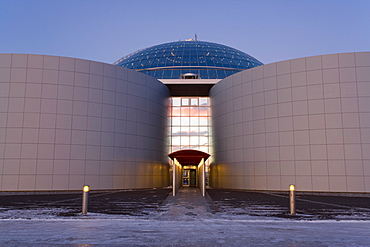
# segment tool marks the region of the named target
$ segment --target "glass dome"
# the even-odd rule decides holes
[[[230,75],[246,69],[252,68],[264,64],[253,57],[239,50],[223,45],[209,42],[194,40],[189,40],[166,43],[150,47],[136,52],[120,59],[115,64],[119,66],[135,70],[149,75],[158,79],[178,79],[183,78],[187,74],[195,74],[196,78],[205,79],[222,79]]]

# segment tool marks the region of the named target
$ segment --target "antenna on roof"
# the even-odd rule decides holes
[[[199,40],[198,39],[196,32],[195,35],[195,41]]]

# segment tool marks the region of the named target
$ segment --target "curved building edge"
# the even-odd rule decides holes
[[[210,91],[212,105],[214,158],[210,173],[210,183],[212,187],[250,190],[287,191],[290,184],[295,184],[298,191],[319,192],[347,192],[370,193],[370,52],[356,52],[306,57],[267,64],[232,75],[218,82]]]
[[[79,190],[87,183],[93,190],[150,188],[169,186],[167,154],[167,108],[169,93],[167,87],[152,77],[124,68],[109,64],[86,60],[55,56],[23,54],[0,54],[0,191],[32,191]]]

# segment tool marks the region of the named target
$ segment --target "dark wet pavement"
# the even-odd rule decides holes
[[[81,215],[81,193],[27,193],[19,194],[0,193],[0,246],[101,246],[271,246],[320,247],[336,246],[369,246],[370,218],[370,196],[349,195],[345,196],[331,195],[297,194],[297,216],[288,216],[288,193],[268,193],[231,190],[209,189],[207,197],[201,197],[197,188],[185,188],[180,190],[178,196],[172,198],[171,189],[161,189],[90,192],[90,208],[87,215]]]
[[[144,216],[158,209],[160,206],[169,195],[172,190],[164,188],[164,189],[125,190],[117,191],[100,191],[96,192],[92,191],[89,192],[89,204],[88,211],[92,213],[111,214],[115,214],[133,216]],[[58,212],[59,216],[75,216],[81,214],[82,200],[82,192],[56,192],[52,193],[42,192],[36,193],[0,193],[0,213],[3,211],[32,209],[53,208],[64,209],[60,212]]]
[[[289,199],[288,192],[261,192],[223,189],[207,189],[207,197],[202,197],[197,188],[182,188],[177,196],[173,197],[169,188],[161,188],[159,189],[108,191],[89,192],[89,213],[122,215],[144,217],[158,217],[171,218],[183,216],[194,217],[231,216],[282,218],[291,218],[307,220],[324,220],[328,219],[343,220],[370,220],[370,194],[351,194],[297,193],[297,216],[289,216]],[[38,209],[40,213],[55,208],[61,210],[50,213],[56,216],[73,217],[81,214],[82,192],[28,193],[4,193],[0,194],[0,219],[9,217],[9,213],[3,217],[1,213],[17,210],[25,210]]]
[[[211,197],[213,202],[211,206],[213,213],[231,212],[235,215],[242,215],[271,217],[284,218],[292,218],[306,220],[327,220],[331,219],[340,220],[370,220],[370,194],[346,194],[310,193],[296,192],[296,216],[289,215],[289,192],[262,192],[220,189],[210,189],[206,191]]]

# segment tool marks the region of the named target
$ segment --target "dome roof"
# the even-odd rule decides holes
[[[246,69],[262,65],[262,63],[253,57],[239,50],[223,45],[209,42],[194,40],[189,40],[166,43],[150,47],[136,52],[120,59],[115,64],[119,66],[124,67],[145,73],[158,79],[179,79],[183,75],[189,73],[195,74],[201,79],[222,79],[230,75]]]

